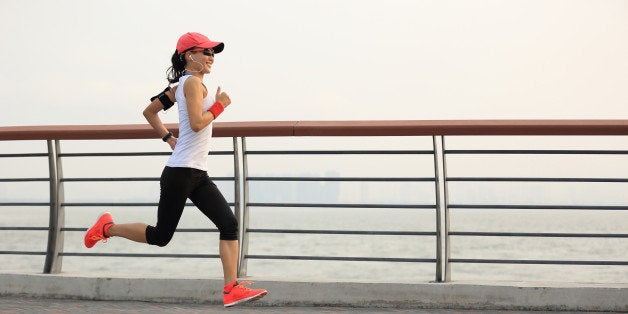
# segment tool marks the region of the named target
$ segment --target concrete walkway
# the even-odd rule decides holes
[[[101,313],[144,313],[148,314],[169,313],[185,314],[202,313],[223,313],[246,314],[259,313],[263,314],[284,313],[294,314],[311,313],[363,313],[367,314],[402,313],[466,314],[495,313],[524,314],[543,313],[545,312],[519,311],[469,310],[418,309],[365,308],[335,307],[270,307],[254,306],[254,304],[240,306],[226,309],[219,305],[180,303],[165,303],[130,301],[97,301],[54,299],[40,299],[17,297],[0,297],[0,314],[27,313],[66,313],[70,314]],[[551,312],[555,313],[602,313],[600,312]]]
[[[452,282],[444,283],[410,282],[399,283],[342,281],[304,281],[281,279],[250,278],[255,282],[254,287],[263,287],[269,291],[269,295],[254,303],[256,309],[272,312],[281,309],[310,312],[321,312],[323,308],[341,312],[357,308],[359,312],[376,313],[466,313],[462,311],[446,311],[450,309],[473,310],[469,313],[484,313],[491,310],[504,311],[553,311],[628,312],[628,284],[586,284],[511,282]],[[103,274],[71,274],[65,273],[54,275],[14,273],[2,273],[0,277],[0,295],[7,304],[32,304],[36,307],[49,308],[68,302],[78,308],[96,306],[96,313],[101,305],[129,307],[154,312],[163,309],[166,313],[176,309],[195,311],[222,310],[222,278],[179,278],[114,276]]]

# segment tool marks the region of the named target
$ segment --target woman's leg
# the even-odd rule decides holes
[[[115,224],[110,228],[108,230],[109,236],[116,236],[123,237],[130,240],[137,242],[143,243],[147,243],[146,236],[146,228],[148,225],[144,223],[128,223],[126,224]]]
[[[214,183],[207,177],[207,173],[203,172],[203,177],[196,189],[190,194],[190,198],[195,205],[216,225],[220,233],[220,240],[219,244],[220,256],[223,268],[224,281],[223,302],[225,307],[230,307],[245,302],[256,300],[266,295],[267,291],[263,289],[253,289],[246,287],[251,282],[237,282],[237,267],[239,251],[238,234],[238,222],[230,207]]]
[[[160,181],[160,186],[161,190],[157,216],[157,223],[155,227],[142,223],[137,223],[115,224],[108,229],[109,236],[119,236],[136,242],[154,244],[152,245],[164,246],[170,241],[175,231],[183,211],[187,197],[188,192],[191,187],[191,169],[187,168],[174,168],[166,167],[162,173]]]
[[[187,168],[177,168],[165,167],[160,180],[160,197],[157,215],[157,222],[154,227],[149,225],[145,227],[145,236],[148,244],[155,245],[162,247],[167,245],[173,237],[185,206],[188,196],[193,187],[193,176],[192,178],[193,169]]]
[[[237,280],[237,265],[238,261],[239,249],[238,240],[220,240],[219,245],[220,256],[222,264],[223,269],[224,285],[230,284]]]
[[[206,173],[198,174],[202,176],[202,183],[197,186],[190,195],[191,201],[218,227],[220,234],[219,248],[221,261],[222,262],[225,285],[233,283],[237,278],[237,267],[239,251],[238,234],[238,223],[236,218],[227,202],[214,183],[208,178]]]

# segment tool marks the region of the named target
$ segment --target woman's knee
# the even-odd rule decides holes
[[[146,239],[148,244],[155,245],[161,247],[166,246],[171,240],[173,236],[174,232],[170,232],[158,229],[152,226],[148,226],[146,230]]]
[[[238,240],[238,230],[239,232],[238,222],[235,216],[228,216],[220,226],[217,226],[219,230],[220,236],[220,240]]]

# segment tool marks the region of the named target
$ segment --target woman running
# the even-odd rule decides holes
[[[87,232],[84,239],[85,246],[91,248],[98,242],[114,236],[121,237],[134,241],[163,247],[169,243],[173,236],[188,198],[217,226],[220,234],[219,250],[224,276],[224,306],[229,307],[243,302],[259,299],[268,293],[263,289],[250,289],[244,286],[251,282],[237,282],[238,244],[238,222],[226,200],[207,174],[207,161],[212,133],[212,123],[231,102],[229,96],[218,87],[214,100],[203,83],[204,76],[210,73],[214,60],[214,55],[221,52],[224,48],[223,42],[214,42],[200,33],[189,32],[179,38],[175,52],[171,59],[172,65],[168,70],[168,79],[171,84],[178,82],[178,86],[172,89],[168,88],[153,98],[144,111],[144,115],[149,123],[173,149],[160,178],[160,198],[158,208],[156,225],[152,226],[142,223],[115,224],[110,213],[103,213]],[[179,137],[175,138],[167,129],[158,116],[160,110],[166,110],[174,104],[171,98],[173,94],[178,105],[179,117]]]

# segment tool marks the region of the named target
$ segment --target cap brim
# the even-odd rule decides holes
[[[220,42],[210,42],[212,41],[201,44],[203,45],[198,45],[195,47],[204,48],[209,48],[213,49],[214,53],[219,53],[223,51],[224,47],[224,43]]]
[[[223,51],[224,47],[224,43],[221,42],[216,45],[217,46],[212,47],[214,51],[214,53],[219,53]]]

